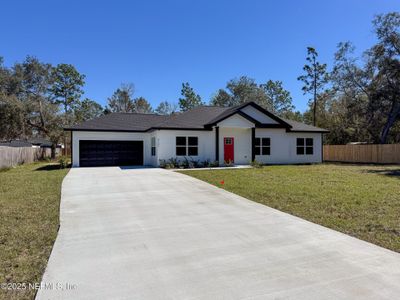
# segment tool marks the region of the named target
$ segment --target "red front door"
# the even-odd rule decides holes
[[[224,162],[234,162],[234,138],[232,137],[224,137]]]

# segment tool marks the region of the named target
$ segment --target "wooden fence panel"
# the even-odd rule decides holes
[[[27,163],[31,163],[47,157],[51,157],[51,149],[47,148],[42,148],[20,147],[14,147],[0,146],[0,169],[5,168],[12,167],[21,164]]]
[[[400,144],[370,144],[366,145],[323,145],[323,155],[324,161],[344,162],[361,163],[371,163],[394,164],[400,164]]]

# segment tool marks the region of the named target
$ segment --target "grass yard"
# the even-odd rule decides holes
[[[182,172],[252,200],[356,237],[395,251],[400,252],[400,166],[347,165],[343,164],[323,164],[319,165],[275,166],[267,166],[256,169],[206,170],[191,170]],[[224,184],[219,183],[223,180]]]
[[[35,163],[19,166],[12,169],[0,171],[0,283],[35,283],[40,281],[57,234],[59,222],[59,207],[61,183],[69,169],[59,169],[58,165],[52,165],[48,163]],[[32,299],[35,294],[35,290],[8,291],[0,288],[0,299]]]

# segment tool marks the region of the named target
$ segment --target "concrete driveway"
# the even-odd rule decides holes
[[[38,299],[373,299],[400,299],[400,254],[387,250],[253,202],[182,174],[160,169],[109,168],[77,168],[70,171],[63,182],[61,206],[61,227],[44,276],[42,289],[37,294]]]

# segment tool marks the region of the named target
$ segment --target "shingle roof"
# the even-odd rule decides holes
[[[123,113],[111,113],[70,127],[64,129],[69,130],[110,131],[147,131],[152,127],[165,121],[170,116],[166,116],[154,114]]]
[[[113,113],[105,115],[65,129],[66,130],[104,131],[136,131],[143,132],[155,129],[206,129],[208,125],[215,123],[237,112],[246,105],[253,105],[258,106],[252,102],[233,107],[201,106],[185,112],[172,114],[167,116],[154,114],[120,113]],[[291,131],[327,132],[327,130],[297,122],[280,118],[264,110],[268,114],[284,125]]]
[[[231,108],[212,106],[200,106],[188,111],[182,113],[178,113],[173,115],[158,126],[158,127],[163,128],[200,128],[198,129],[204,128],[204,125],[208,123],[212,120]]]
[[[292,131],[313,132],[329,132],[328,130],[310,125],[309,125],[299,122],[287,119],[281,118],[290,125],[293,127],[289,130]]]
[[[32,144],[26,141],[22,140],[14,140],[6,142],[2,142],[1,141],[0,146],[17,147],[32,147]]]

